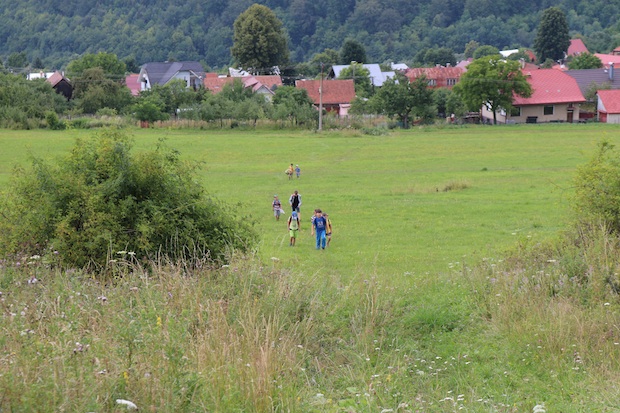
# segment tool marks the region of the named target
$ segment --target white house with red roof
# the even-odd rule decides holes
[[[510,113],[503,111],[497,114],[497,123],[532,123],[565,122],[571,123],[579,121],[579,115],[580,105],[586,101],[575,79],[561,71],[553,69],[538,69],[534,70],[522,70],[532,88],[532,94],[528,99],[516,95],[513,99],[513,108]],[[493,113],[484,107],[482,113],[483,119],[493,119]]]
[[[597,118],[600,122],[607,123],[620,124],[620,90],[600,90],[596,92],[598,97],[597,114]]]

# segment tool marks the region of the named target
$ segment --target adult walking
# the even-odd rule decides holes
[[[301,220],[300,213],[300,207],[302,204],[301,196],[297,190],[295,190],[293,194],[292,193],[289,199],[289,203],[292,209],[292,212],[297,212],[298,215]]]

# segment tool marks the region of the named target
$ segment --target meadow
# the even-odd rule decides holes
[[[596,305],[584,306],[568,292],[551,296],[543,286],[561,282],[578,290],[566,268],[578,273],[585,260],[562,261],[557,242],[572,223],[570,205],[572,180],[577,166],[587,161],[603,138],[618,144],[617,126],[609,125],[557,125],[427,127],[370,136],[355,130],[324,132],[273,130],[236,130],[134,129],[135,149],[152,148],[162,139],[185,158],[203,163],[201,177],[210,194],[245,212],[262,236],[254,255],[236,256],[228,267],[199,274],[187,274],[178,263],[159,262],[154,273],[145,273],[137,263],[127,260],[127,276],[107,285],[76,269],[48,270],[36,261],[23,270],[6,262],[0,273],[2,316],[0,320],[0,409],[11,411],[117,411],[116,399],[130,399],[146,411],[445,412],[616,411],[617,377],[619,354],[616,315],[619,304],[602,291]],[[28,163],[28,153],[51,159],[68,151],[76,138],[90,136],[93,131],[0,131],[0,190],[9,182],[12,165]],[[316,251],[308,222],[314,207],[328,212],[335,228],[332,243],[326,251]],[[289,216],[288,197],[294,189],[302,193],[302,230],[296,247],[289,248],[285,220]],[[274,193],[280,196],[287,214],[276,222],[270,209]],[[289,180],[283,172],[290,163],[300,164],[302,178]],[[607,239],[610,258],[615,244]],[[36,274],[37,284],[27,283]]]

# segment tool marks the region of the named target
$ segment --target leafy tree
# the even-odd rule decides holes
[[[360,43],[352,39],[347,39],[342,46],[339,53],[339,58],[340,64],[348,65],[352,62],[363,63],[367,62],[367,58],[366,53],[364,46]]]
[[[119,82],[109,79],[100,67],[85,69],[81,76],[73,78],[74,88],[74,97],[78,106],[82,109],[84,113],[95,114],[99,109],[106,108],[114,109],[120,113],[132,103],[132,96],[130,91]]]
[[[23,52],[15,52],[10,54],[7,60],[7,68],[17,69],[21,70],[25,68],[29,65],[27,57],[26,52],[22,51]]]
[[[531,58],[526,49],[522,48],[520,48],[517,53],[513,53],[509,55],[506,59],[509,60],[513,60],[518,61],[522,60],[526,62],[531,62]]]
[[[324,71],[325,72],[329,71],[330,67],[339,63],[340,61],[340,57],[339,52],[333,49],[327,48],[323,52],[314,54],[310,62],[314,66],[318,67],[318,72],[320,72],[322,63]],[[346,63],[347,65],[350,61]]]
[[[126,64],[118,58],[115,54],[101,52],[96,54],[88,53],[77,59],[70,62],[67,66],[67,72],[69,76],[81,76],[86,70],[94,68],[100,68],[107,76],[116,80],[120,80],[125,74],[127,70]]]
[[[186,82],[181,79],[176,79],[169,82],[165,85],[153,85],[150,90],[141,91],[141,97],[146,97],[157,96],[157,100],[163,104],[161,110],[166,113],[171,114],[175,114],[181,107],[187,107],[199,102],[204,96],[203,91],[195,91],[192,89],[186,87]]]
[[[167,120],[170,116],[165,112],[163,102],[162,102],[154,96],[148,96],[140,99],[133,107],[133,114],[139,121],[144,122],[151,123],[162,120]]]
[[[43,79],[27,80],[23,76],[5,73],[0,73],[0,127],[27,128],[34,127],[30,120],[43,119],[48,112],[62,113],[66,111],[68,104],[65,98],[56,92],[48,82]]]
[[[601,59],[594,55],[586,52],[578,55],[571,58],[568,64],[569,69],[573,70],[580,69],[589,69],[602,68],[603,66]]]
[[[364,67],[361,63],[354,63],[344,69],[340,72],[339,79],[353,79],[355,88],[356,95],[363,97],[367,97],[371,96],[372,92],[372,85],[370,77],[370,71]]]
[[[130,56],[125,58],[121,61],[125,64],[126,68],[127,73],[138,73],[140,70],[140,66],[134,56]]]
[[[298,88],[290,86],[283,86],[276,89],[272,102],[274,108],[273,113],[273,118],[277,120],[288,121],[292,124],[297,125],[311,121],[313,122],[318,118],[318,113],[314,107],[312,100],[309,97],[306,89]]]
[[[473,57],[474,59],[478,59],[485,56],[491,56],[499,54],[499,49],[493,46],[487,45],[482,45],[477,48],[473,53]]]
[[[556,61],[563,59],[570,44],[570,40],[568,23],[564,13],[559,7],[552,7],[547,9],[543,12],[534,45],[534,49],[537,55],[538,61],[543,62],[547,59],[552,59]]]
[[[462,75],[460,81],[453,89],[463,100],[470,109],[478,111],[483,105],[493,112],[494,124],[497,124],[496,112],[501,109],[511,110],[512,106],[512,99],[514,95],[525,97],[531,96],[532,90],[524,74],[521,72],[519,62],[504,60],[501,55],[484,57],[473,61],[468,65],[467,72]]]
[[[40,57],[38,57],[34,60],[33,64],[33,68],[36,69],[44,69],[45,66],[44,65]]]
[[[472,58],[475,51],[480,45],[477,41],[473,40],[471,40],[466,44],[464,52],[464,58]]]
[[[248,69],[255,73],[267,73],[271,71],[272,67],[287,64],[289,57],[289,52],[285,33],[282,27],[282,23],[268,7],[254,4],[239,16],[234,23],[233,45],[231,52],[234,59],[241,67]]]
[[[417,78],[412,82],[408,81],[407,77],[398,72],[395,77],[388,79],[378,91],[371,99],[371,104],[377,112],[382,113],[391,118],[397,118],[402,124],[404,128],[408,128],[412,117],[417,116],[424,118],[430,115],[433,102],[433,92],[428,86],[428,80],[423,76]]]
[[[465,111],[465,105],[457,94],[450,89],[444,88],[438,88],[433,90],[433,102],[437,112],[437,116],[442,118],[449,117],[453,114],[456,116],[461,116]]]
[[[159,144],[156,150],[132,154],[132,142],[121,131],[106,130],[88,139],[79,139],[69,154],[55,164],[33,157],[32,167],[17,170],[8,192],[0,200],[0,253],[8,254],[41,255],[55,251],[63,264],[70,267],[94,266],[105,270],[121,250],[134,253],[137,260],[153,260],[159,258],[178,260],[190,265],[204,261],[225,261],[232,249],[244,250],[252,247],[257,238],[250,225],[234,215],[235,208],[229,208],[207,195],[196,176],[199,165],[182,161],[177,152]]]
[[[438,64],[444,66],[448,64],[452,65],[456,65],[456,59],[454,53],[450,48],[443,47],[441,48],[437,48],[423,49],[418,53],[414,59],[416,63],[425,66],[434,66]]]

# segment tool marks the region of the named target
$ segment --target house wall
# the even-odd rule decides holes
[[[568,117],[568,104],[554,104],[554,115],[544,115],[544,105],[521,106],[521,116],[512,116],[501,113],[497,113],[497,123],[527,123],[527,117],[536,117],[536,123],[559,122],[566,122]],[[578,122],[579,118],[579,105],[573,103],[573,123]],[[492,112],[485,108],[483,108],[482,113],[483,118],[492,120],[493,116]]]
[[[605,119],[602,117],[600,117],[600,121],[612,124],[620,124],[620,114],[607,113],[606,115],[606,119]]]
[[[190,82],[190,73],[188,72],[179,72],[175,74],[171,80],[178,79],[184,80],[188,88],[192,86]]]

